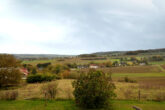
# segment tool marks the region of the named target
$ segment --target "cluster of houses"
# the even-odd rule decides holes
[[[104,65],[96,64],[92,64],[88,65],[78,65],[77,68],[79,69],[92,68],[90,69],[104,68],[105,66]],[[131,64],[124,62],[117,63],[119,62],[115,63],[115,61],[112,65],[112,67],[126,66],[133,66],[134,64],[133,63]],[[148,64],[144,62],[143,62],[140,63],[135,65],[143,66]]]
[[[91,68],[95,69],[99,68],[99,65],[95,64],[90,64],[89,66],[87,65],[78,65],[77,68],[80,69],[90,68],[93,69]]]
[[[93,69],[101,68],[105,67],[98,64],[91,64],[89,65],[77,65],[77,69],[83,69],[90,68]],[[19,69],[22,74],[22,78],[25,79],[26,79],[26,78],[29,74],[29,73],[28,69],[24,68],[21,68]],[[111,65],[115,67],[122,66],[128,66],[128,64],[124,62],[116,63],[118,62],[112,64],[114,65]],[[148,65],[144,62],[142,62],[138,64],[141,66]],[[73,67],[72,69],[74,69]],[[76,69],[76,68],[75,67],[75,69]]]

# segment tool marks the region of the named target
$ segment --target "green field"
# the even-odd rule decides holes
[[[150,64],[156,65],[160,65],[165,64],[165,61],[156,61],[154,62],[150,62]]]
[[[113,72],[112,77],[133,77],[135,78],[144,77],[142,78],[147,77],[151,77],[149,78],[154,77],[165,77],[165,73],[114,73]]]
[[[35,64],[34,65],[41,63],[46,63],[51,62],[52,63],[57,61],[55,59],[51,59],[49,60],[34,60],[28,61],[30,60],[26,61],[26,60],[21,63],[24,64],[33,64],[31,65]]]
[[[19,100],[15,101],[0,101],[0,110],[85,110],[77,107],[76,106],[73,100],[49,101],[46,102],[47,106],[45,106],[45,101],[43,100]],[[115,100],[114,103],[114,110],[133,110],[132,107],[133,106],[137,106],[143,109],[144,110],[165,110],[165,102],[161,102],[145,101],[141,102],[135,101],[129,101]]]

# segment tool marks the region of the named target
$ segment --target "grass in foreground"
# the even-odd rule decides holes
[[[73,100],[50,101],[47,102],[47,106],[43,106],[45,105],[45,101],[43,100],[19,100],[15,101],[0,101],[0,110],[84,110],[77,107],[76,106]],[[143,109],[144,110],[165,110],[165,102],[158,102],[146,101],[142,102],[134,101],[127,101],[115,100],[114,103],[114,110],[133,110],[132,107],[133,106],[137,106]]]

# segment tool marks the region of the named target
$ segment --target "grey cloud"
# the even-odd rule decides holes
[[[64,26],[70,24],[76,31],[69,35],[67,39],[64,39],[64,43],[55,43],[52,41],[40,43],[38,45],[46,48],[50,48],[50,51],[57,52],[53,49],[58,48],[58,50],[62,49],[66,49],[70,50],[77,51],[81,50],[87,52],[103,51],[116,50],[125,50],[155,48],[161,48],[165,47],[165,43],[162,41],[165,41],[165,19],[164,21],[165,15],[163,12],[165,12],[165,7],[164,9],[165,3],[161,0],[149,0],[145,1],[139,0],[82,0],[59,0],[61,1],[53,0],[13,0],[13,11],[15,15],[22,19],[26,21],[42,23],[48,23],[61,22]]]

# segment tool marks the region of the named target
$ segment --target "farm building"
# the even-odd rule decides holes
[[[88,66],[86,65],[78,65],[77,68],[80,69],[88,68]]]
[[[88,67],[90,68],[97,69],[99,66],[95,64],[92,64]]]

